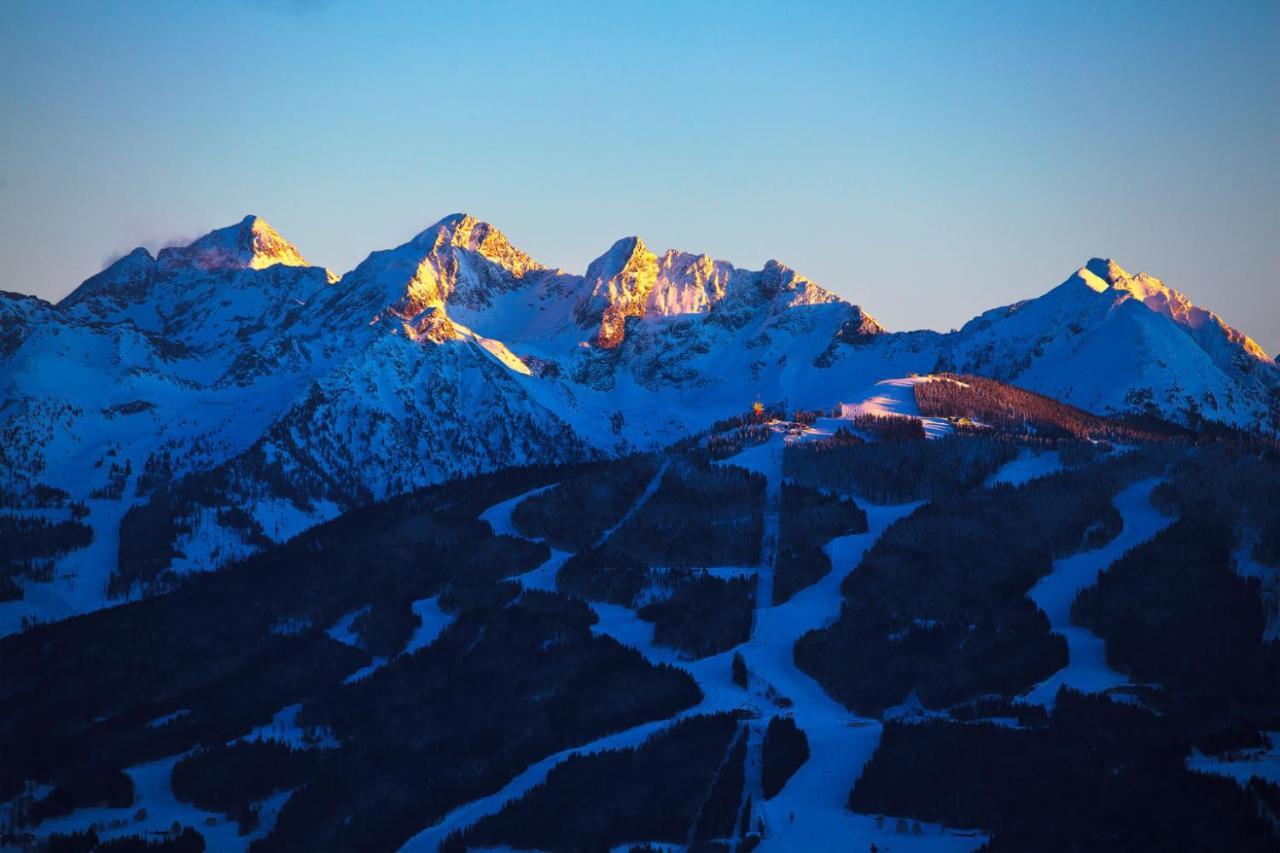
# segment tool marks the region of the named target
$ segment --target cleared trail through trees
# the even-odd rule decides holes
[[[845,807],[851,789],[880,742],[881,722],[856,716],[827,694],[820,685],[794,665],[793,645],[806,631],[829,624],[839,615],[841,604],[840,584],[857,567],[866,552],[893,522],[910,514],[919,504],[880,507],[862,504],[867,513],[868,529],[865,533],[835,538],[825,548],[834,568],[826,577],[800,592],[784,604],[760,610],[753,640],[740,649],[755,682],[767,683],[793,703],[789,709],[772,709],[792,716],[809,741],[810,756],[773,800],[754,804],[753,814],[764,817],[767,833],[759,849],[799,851],[830,848],[832,838],[846,839],[851,849],[864,849],[871,844],[897,851],[924,850],[971,850],[986,841],[981,835],[961,835],[939,825],[922,825],[922,834],[906,836],[893,831],[894,821],[879,821],[873,816],[853,813]]]
[[[1062,634],[1067,641],[1069,657],[1068,665],[1032,689],[1024,698],[1028,701],[1052,708],[1060,686],[1064,685],[1086,692],[1099,692],[1129,684],[1128,678],[1110,668],[1106,662],[1104,640],[1085,628],[1072,624],[1070,617],[1071,606],[1078,592],[1096,582],[1098,575],[1130,549],[1149,540],[1175,520],[1158,512],[1150,503],[1150,495],[1160,479],[1148,479],[1129,486],[1115,496],[1113,504],[1122,517],[1123,528],[1115,538],[1101,547],[1055,561],[1051,574],[1042,577],[1027,594],[1045,613],[1054,632]]]
[[[696,660],[683,659],[672,649],[653,643],[654,624],[642,620],[630,607],[589,601],[599,620],[592,630],[639,650],[649,662],[679,667],[695,680],[703,694],[701,702],[671,718],[645,723],[551,755],[527,767],[497,792],[455,808],[440,821],[412,838],[402,849],[406,851],[434,851],[447,836],[497,812],[545,780],[552,769],[571,755],[638,747],[655,734],[692,715],[746,711],[748,750],[743,796],[737,812],[740,821],[750,801],[751,831],[765,829],[761,849],[796,851],[829,849],[833,839],[844,839],[857,850],[873,844],[896,851],[971,850],[987,841],[981,833],[958,834],[939,825],[923,825],[920,836],[896,833],[893,823],[847,810],[848,793],[880,741],[881,722],[855,717],[794,665],[793,645],[806,631],[829,624],[841,612],[841,582],[889,526],[921,505],[867,506],[868,532],[834,539],[824,547],[834,568],[827,576],[780,605],[772,605],[772,566],[776,559],[780,514],[783,437],[779,435],[724,462],[762,473],[768,481],[756,611],[751,639],[735,648]],[[774,799],[764,802],[761,782],[763,734],[771,715],[792,715],[809,740],[810,756]],[[517,579],[527,588],[555,590],[555,573],[571,554],[553,550],[550,560]],[[511,523],[511,514],[518,502],[549,487],[544,487],[493,506],[480,516],[499,534],[520,536]],[[601,544],[655,492],[667,467],[665,463],[635,505],[596,544]],[[750,674],[746,690],[732,681],[732,660],[735,652],[743,655]],[[741,839],[725,839],[735,851]],[[758,592],[767,583],[770,589],[767,597]]]
[[[670,649],[653,645],[653,624],[640,620],[631,608],[589,601],[599,620],[592,629],[594,633],[609,635],[622,644],[637,648],[651,663],[677,666],[690,674],[703,692],[702,701],[675,716],[642,724],[551,755],[529,766],[498,791],[455,808],[437,823],[410,839],[401,849],[407,851],[435,851],[450,833],[464,829],[497,812],[545,780],[551,769],[572,755],[588,754],[605,750],[637,747],[650,737],[689,716],[736,710],[744,703],[746,693],[732,683],[730,672],[732,651],[695,661],[683,661]],[[552,487],[543,487],[491,507],[479,517],[488,522],[496,534],[520,536],[511,523],[511,513],[521,500]],[[555,589],[554,575],[569,554],[553,550],[552,558],[536,569],[515,579],[527,588]],[[628,517],[655,492],[666,469],[665,463],[650,486],[626,515]],[[620,527],[620,521],[601,540]]]
[[[23,599],[0,602],[0,637],[23,630],[25,618],[46,622],[53,622],[108,605],[112,601],[106,591],[112,567],[117,565],[120,524],[129,502],[121,500],[82,498],[91,513],[86,521],[94,527],[93,540],[85,547],[72,550],[56,559],[53,583],[25,583]],[[130,478],[124,487],[127,494],[133,494],[134,479]]]
[[[599,540],[595,543],[595,547],[600,547],[637,512],[640,508],[644,506],[657,491],[669,466],[669,461],[665,459],[644,491],[628,511],[612,526],[602,534]]]

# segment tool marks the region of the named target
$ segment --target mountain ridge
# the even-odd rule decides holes
[[[617,241],[579,275],[543,266],[490,224],[460,212],[445,217],[396,247],[375,251],[341,277],[307,264],[299,250],[255,215],[156,256],[138,249],[91,277],[56,305],[31,297],[0,295],[0,436],[0,488],[9,507],[25,507],[46,487],[92,503],[102,524],[186,478],[221,470],[216,486],[268,536],[284,535],[358,504],[455,477],[521,464],[604,457],[666,445],[744,410],[757,398],[797,409],[829,409],[883,378],[943,372],[976,374],[1016,384],[1098,414],[1146,413],[1192,426],[1212,421],[1273,435],[1280,430],[1280,368],[1249,338],[1150,275],[1131,275],[1113,261],[1094,258],[1042,296],[986,311],[951,333],[887,330],[868,312],[776,260],[752,271],[709,256],[674,250],[655,253],[637,236]],[[199,567],[237,550],[242,537],[211,512],[192,512],[183,565]]]

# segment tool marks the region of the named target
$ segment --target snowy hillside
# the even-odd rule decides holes
[[[1111,260],[1094,259],[1044,296],[984,313],[945,340],[941,348],[941,369],[986,375],[1026,387],[1096,413],[1148,412],[1191,425],[1203,419],[1274,433],[1280,426],[1280,370],[1256,343],[1211,312],[1193,305],[1186,297],[1146,274],[1131,276]]]
[[[154,256],[139,248],[93,276],[57,305],[15,294],[0,294],[0,483],[6,506],[19,512],[67,513],[72,503],[89,501],[86,523],[101,541],[113,540],[129,506],[170,517],[172,555],[155,557],[181,571],[211,567],[352,507],[446,479],[520,464],[594,458],[659,447],[746,409],[756,398],[791,409],[829,409],[887,378],[946,370],[998,377],[1096,412],[1144,411],[1194,425],[1200,418],[1272,432],[1280,422],[1280,370],[1250,339],[1150,276],[1130,276],[1112,262],[1093,261],[1041,298],[985,313],[956,333],[887,332],[871,315],[775,260],[756,271],[682,251],[653,252],[637,236],[619,240],[579,275],[543,267],[490,224],[455,213],[394,248],[378,251],[342,277],[308,264],[301,251],[256,216]],[[88,588],[68,556],[58,571],[82,602],[104,601],[99,571]],[[0,605],[4,631],[43,613],[34,596]],[[247,514],[229,523],[226,506]]]

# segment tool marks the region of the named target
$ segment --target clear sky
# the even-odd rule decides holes
[[[640,234],[652,248],[705,252],[752,268],[776,257],[864,307],[892,329],[958,326],[982,309],[1040,294],[1096,254],[1159,276],[1256,338],[1274,355],[1280,339],[1280,2],[777,3],[533,2],[32,2],[3,0],[0,17],[0,288],[58,299],[112,257],[140,244],[155,248],[258,213],[316,262],[346,272],[373,249],[394,246],[451,211],[467,211],[493,223],[538,260],[579,272],[621,235]]]

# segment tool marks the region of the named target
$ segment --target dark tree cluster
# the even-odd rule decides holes
[[[220,812],[237,821],[242,835],[256,828],[258,818],[255,804],[277,792],[298,787],[313,775],[323,758],[321,751],[313,749],[294,749],[282,742],[269,740],[253,740],[202,748],[184,757],[175,764],[171,777],[172,790],[178,799],[208,811]]]
[[[733,648],[749,639],[752,627],[755,603],[754,578],[739,577],[722,579],[700,571],[673,570],[659,574],[656,582],[660,597],[636,611],[641,618],[654,623],[654,642],[680,651],[693,658],[701,658]]]
[[[779,793],[794,774],[809,758],[810,751],[807,737],[791,717],[774,716],[769,721],[762,747],[762,786],[765,799],[771,799]]]
[[[867,532],[866,514],[852,500],[835,497],[807,487],[787,482],[782,487],[778,553],[773,586],[773,600],[776,605],[788,601],[794,594],[816,582],[831,571],[831,563],[822,546],[837,536]]]
[[[840,408],[837,406],[829,409],[820,409],[808,410],[798,409],[792,412],[790,418],[791,422],[809,426],[813,425],[819,418],[830,417],[840,417]]]
[[[1064,850],[1119,851],[1146,850],[1227,851],[1275,850],[1276,839],[1270,824],[1259,816],[1252,796],[1230,779],[1187,771],[1184,760],[1189,745],[1176,726],[1142,708],[1061,690],[1047,728],[1022,729],[996,725],[931,722],[919,726],[887,722],[878,748],[850,795],[849,807],[861,813],[902,815],[959,828],[981,828],[992,833],[991,851]]]
[[[383,595],[373,601],[354,618],[351,631],[359,637],[362,647],[375,656],[393,657],[404,647],[420,624],[420,620],[412,609],[411,602],[398,595]],[[493,588],[491,582],[484,587]]]
[[[592,601],[600,601],[631,607],[636,604],[640,596],[651,584],[647,562],[614,549],[593,549],[571,556],[558,571],[556,579],[557,588],[562,592]]]
[[[765,481],[762,476],[737,467],[705,464],[677,456],[673,458],[656,492],[604,545],[607,551],[633,556],[655,566],[680,567],[701,567],[721,565],[758,565],[760,542],[763,530],[763,504]]]
[[[1139,426],[1119,420],[1099,417],[1051,398],[995,380],[972,375],[941,374],[934,380],[913,385],[915,399],[920,412],[926,417],[941,417],[978,423],[972,428],[989,428],[1001,431],[1050,438],[1100,439],[1130,443],[1152,441],[1176,436],[1185,432],[1169,425]]]
[[[1101,544],[1119,532],[1120,518],[1110,501],[1118,490],[1151,470],[1155,463],[1138,451],[1112,460],[1033,481],[1019,488],[1001,487],[934,501],[888,529],[841,586],[845,597],[840,618],[829,627],[809,632],[795,645],[796,662],[839,700],[859,713],[878,714],[914,692],[927,707],[945,707],[986,694],[1016,695],[1067,664],[1065,641],[1050,632],[1047,619],[1025,595],[1036,581],[1051,570],[1053,560]]]
[[[107,591],[112,596],[125,596],[135,589],[147,589],[164,577],[171,562],[183,555],[176,545],[179,538],[190,531],[193,515],[189,515],[186,509],[176,502],[172,493],[163,490],[157,492],[148,502],[130,506],[121,519],[117,552],[117,567],[109,576]]]
[[[70,499],[70,495],[66,490],[38,482],[23,483],[21,492],[0,485],[0,509],[50,509],[63,507]],[[3,451],[0,449],[0,462],[4,462]]]
[[[123,498],[128,479],[132,472],[131,462],[126,459],[123,465],[113,460],[108,471],[108,483],[104,486],[91,490],[90,498],[97,499],[119,500]]]
[[[1013,699],[995,696],[983,696],[968,702],[948,708],[950,719],[961,722],[1004,721],[1027,727],[1048,725],[1048,714],[1043,706]]]
[[[20,793],[24,779],[54,783],[70,768],[86,764],[105,773],[186,751],[199,742],[227,741],[269,721],[280,708],[305,700],[325,684],[335,684],[370,661],[370,653],[333,641],[323,631],[346,614],[387,601],[408,612],[408,602],[452,591],[452,600],[510,600],[505,596],[461,595],[455,584],[500,588],[503,578],[525,572],[548,559],[547,546],[493,535],[488,525],[475,519],[480,509],[552,481],[558,470],[515,469],[487,477],[452,483],[351,512],[219,572],[191,576],[169,594],[42,626],[0,639],[0,801]],[[149,727],[147,722],[181,709],[189,712],[162,727]],[[273,630],[286,622],[301,629],[288,635]]]
[[[890,504],[933,499],[977,487],[1019,453],[1016,446],[993,437],[973,436],[951,436],[929,441],[857,443],[835,438],[789,445],[784,452],[784,472],[788,478],[813,488],[836,494],[855,495],[875,503]]]
[[[685,569],[727,565],[750,566],[758,564],[763,524],[764,477],[737,467],[710,464],[678,454],[672,458],[656,492],[599,547],[573,555],[557,573],[558,589],[580,597],[631,606],[653,582],[648,567]]]
[[[1258,579],[1238,575],[1231,559],[1232,539],[1230,528],[1217,518],[1190,515],[1175,522],[1152,539],[1130,551],[1101,574],[1095,584],[1081,591],[1071,609],[1072,620],[1105,638],[1107,664],[1141,682],[1157,682],[1190,705],[1214,706],[1218,717],[1252,709],[1280,719],[1280,641],[1264,642],[1265,621]]]
[[[23,590],[15,578],[22,576],[35,580],[51,580],[52,562],[62,555],[90,544],[93,537],[92,528],[73,520],[52,522],[41,516],[4,513],[0,515],[0,601],[22,598]]]
[[[124,836],[100,841],[96,832],[91,829],[76,833],[65,834],[53,833],[46,841],[43,850],[47,853],[202,853],[206,848],[203,836],[191,826],[182,826],[158,838],[150,838],[139,835]]]
[[[658,471],[658,458],[647,455],[635,455],[616,461],[595,466],[565,480],[555,487],[528,498],[518,504],[512,514],[512,521],[520,533],[531,538],[545,538],[553,547],[572,552],[584,551],[593,547],[603,534],[620,520],[642,494]]]
[[[467,848],[506,845],[519,849],[568,850],[607,850],[637,840],[680,845],[732,838],[744,783],[745,731],[733,714],[689,717],[673,724],[634,748],[572,756],[552,769],[546,780],[496,814],[447,839],[441,850],[460,851]]]
[[[746,690],[749,682],[749,671],[744,658],[739,651],[734,653],[731,662],[731,678],[734,684]]]
[[[854,428],[870,433],[880,440],[889,442],[922,441],[926,439],[922,421],[918,418],[903,415],[889,414],[883,415],[868,413],[859,413],[851,418]]]
[[[462,613],[431,647],[398,659],[356,683],[328,688],[302,707],[298,724],[328,728],[342,746],[324,751],[316,775],[296,791],[283,808],[269,837],[254,846],[259,850],[394,849],[456,805],[496,791],[523,768],[548,755],[607,734],[675,714],[700,700],[698,688],[682,670],[650,666],[638,652],[591,633],[594,615],[583,603],[548,593],[530,593],[495,611]]]
[[[1270,455],[1242,451],[1227,445],[1207,444],[1192,449],[1169,466],[1166,480],[1157,486],[1152,497],[1153,503],[1172,515],[1211,517],[1231,527],[1252,542],[1252,557],[1267,565],[1280,568],[1280,459]]]
[[[24,825],[34,826],[49,818],[67,815],[79,808],[102,806],[116,808],[124,808],[132,804],[134,797],[133,783],[128,775],[118,770],[96,766],[82,760],[73,765],[59,769],[53,789],[43,797],[35,800],[23,809],[20,816]]]
[[[764,423],[745,425],[726,432],[713,433],[707,436],[702,444],[690,450],[691,454],[708,461],[729,459],[747,448],[767,442],[772,434],[770,427]]]
[[[1272,822],[1273,826],[1280,828],[1280,785],[1257,776],[1252,776],[1249,780],[1247,788],[1255,797],[1258,804],[1260,815]]]
[[[268,837],[254,843],[257,850],[395,848],[453,806],[496,790],[525,766],[562,749],[646,722],[669,717],[699,701],[700,690],[682,670],[649,665],[639,653],[591,632],[594,615],[584,603],[551,593],[518,593],[504,578],[525,572],[547,559],[547,546],[493,534],[476,516],[481,508],[555,481],[559,471],[521,470],[442,487],[357,510],[219,572],[193,577],[172,592],[0,639],[5,678],[0,684],[0,796],[8,800],[28,780],[56,781],[58,772],[82,759],[100,773],[238,738],[288,705],[301,703],[300,726],[329,728],[339,746],[289,758],[265,756],[262,745],[215,748],[178,767],[176,784],[184,793],[251,821],[251,803],[266,787],[297,786]],[[437,594],[457,610],[456,620],[433,644],[411,655],[401,655],[359,682],[343,684],[344,678],[369,662],[369,653],[331,640],[324,629],[354,610],[405,612],[408,602]],[[148,723],[179,710],[186,712],[157,727]],[[285,622],[299,627],[285,634],[273,629]]]

